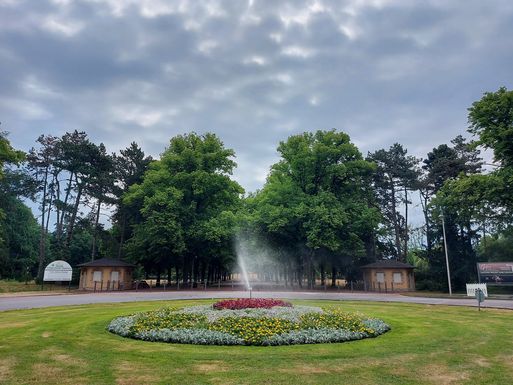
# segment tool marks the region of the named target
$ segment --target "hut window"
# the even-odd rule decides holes
[[[111,281],[119,281],[119,272],[117,271],[112,271],[111,274]]]
[[[402,283],[402,273],[400,272],[396,272],[394,273],[393,274],[393,282],[396,283]]]
[[[377,272],[376,275],[376,279],[378,283],[384,283],[385,281],[384,273],[382,272]]]
[[[96,282],[102,281],[102,272],[100,271],[94,271],[93,276],[93,281]]]

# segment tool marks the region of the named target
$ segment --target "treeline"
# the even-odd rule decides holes
[[[472,142],[459,136],[449,143],[437,146],[422,159],[409,155],[406,148],[399,144],[363,155],[346,134],[335,130],[311,132],[291,136],[277,146],[280,160],[272,166],[262,190],[246,194],[231,175],[236,165],[234,151],[226,148],[215,134],[187,134],[174,137],[158,160],[152,160],[135,142],[117,154],[109,153],[103,144],[94,144],[84,132],[69,132],[60,137],[41,136],[26,154],[12,148],[5,133],[0,134],[0,208],[0,278],[41,278],[43,267],[52,260],[65,259],[73,265],[101,257],[123,258],[138,263],[143,274],[180,280],[186,284],[227,279],[232,272],[238,271],[236,253],[243,254],[262,279],[283,281],[291,285],[313,287],[318,280],[323,284],[335,284],[336,278],[359,280],[361,265],[383,258],[393,258],[415,264],[418,287],[439,290],[447,287],[443,242],[442,219],[445,224],[453,284],[458,288],[476,279],[476,261],[510,260],[513,246],[513,92],[503,89],[486,94],[469,108],[469,131]],[[411,216],[413,206],[421,208],[424,223],[412,226]],[[493,150],[494,164],[485,164],[480,155],[481,148]],[[39,208],[36,219],[24,203],[28,200]]]

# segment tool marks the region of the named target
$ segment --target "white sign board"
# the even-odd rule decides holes
[[[487,287],[486,283],[482,283],[484,284],[466,284],[467,296],[471,297],[475,297],[476,290],[479,289],[482,291],[486,298],[487,296],[488,298]]]
[[[52,262],[45,268],[44,274],[43,281],[71,281],[72,277],[72,268],[67,262],[60,260]]]

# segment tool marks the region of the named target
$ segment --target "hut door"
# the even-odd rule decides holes
[[[100,271],[94,271],[93,274],[93,282],[98,282],[102,281],[102,272]]]
[[[111,274],[111,281],[118,281],[119,279],[119,272],[117,271],[112,271]]]

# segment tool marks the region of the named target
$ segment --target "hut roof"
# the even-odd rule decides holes
[[[380,260],[373,263],[365,265],[360,268],[365,269],[376,268],[385,269],[414,269],[414,266],[411,265],[407,263],[400,262],[396,260]]]
[[[136,266],[132,264],[121,260],[109,258],[102,258],[93,261],[84,263],[77,265],[77,267],[134,267]]]

